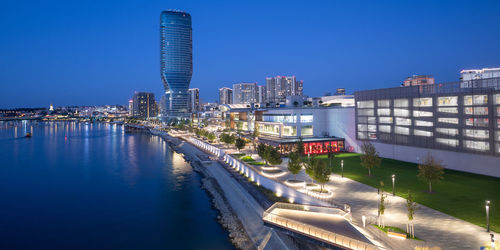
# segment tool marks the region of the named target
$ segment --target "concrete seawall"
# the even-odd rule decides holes
[[[270,178],[264,176],[255,168],[246,164],[232,156],[228,154],[223,150],[209,144],[193,138],[189,138],[189,142],[200,148],[201,148],[209,152],[218,157],[222,157],[223,160],[238,171],[242,173],[252,181],[253,181],[267,189],[273,191],[277,196],[281,196],[286,198],[293,203],[293,202],[310,205],[328,206],[332,206],[332,204],[316,199],[306,194],[299,192],[295,189],[282,184],[277,181]]]

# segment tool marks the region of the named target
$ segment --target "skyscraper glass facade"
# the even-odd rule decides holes
[[[192,75],[192,34],[191,17],[189,13],[178,11],[170,11],[161,12],[160,23],[160,32],[161,36],[160,45],[160,56],[161,76],[165,88],[166,100],[166,105],[165,109],[166,115],[176,115],[188,112],[188,90]]]

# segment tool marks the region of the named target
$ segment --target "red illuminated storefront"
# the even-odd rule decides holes
[[[344,139],[342,138],[329,137],[329,138],[303,138],[305,156],[306,155],[317,155],[326,154],[330,151],[331,152],[340,152],[345,151]],[[259,142],[276,147],[279,149],[282,154],[286,154],[292,151],[295,151],[298,139],[283,139],[259,138]]]
[[[344,151],[344,141],[342,140],[330,140],[332,141],[311,142],[304,142],[304,150],[305,154],[314,155],[326,154],[329,152],[335,152]]]

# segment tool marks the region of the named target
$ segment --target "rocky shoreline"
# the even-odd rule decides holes
[[[256,249],[250,238],[247,234],[241,222],[231,207],[225,196],[224,192],[219,185],[220,184],[205,171],[205,167],[202,162],[183,150],[179,145],[181,141],[180,139],[167,136],[157,135],[165,140],[172,150],[178,153],[182,153],[185,160],[190,163],[194,171],[200,174],[202,178],[201,181],[201,188],[205,190],[209,196],[213,207],[217,210],[219,215],[217,216],[218,222],[224,229],[228,231],[231,243],[238,249]]]

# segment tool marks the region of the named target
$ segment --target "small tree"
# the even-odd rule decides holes
[[[320,193],[322,193],[324,186],[329,180],[330,174],[330,172],[327,166],[324,161],[318,160],[316,160],[313,169],[313,179],[320,184]]]
[[[235,143],[234,143],[236,147],[239,151],[245,147],[246,143],[246,142],[243,138],[239,137],[235,139]]]
[[[407,233],[413,238],[415,237],[414,230],[414,226],[413,222],[414,216],[415,213],[418,208],[416,203],[413,199],[412,195],[410,191],[408,191],[408,196],[406,200],[407,204],[406,203],[407,211],[408,222],[407,227]]]
[[[418,167],[419,172],[417,176],[422,178],[428,183],[429,187],[429,193],[433,192],[432,191],[432,182],[435,182],[443,179],[444,171],[444,169],[442,163],[434,158],[431,154],[429,154],[423,159],[422,163]]]
[[[257,147],[257,153],[262,159],[266,161],[266,165],[267,164],[267,160],[265,159],[267,147],[265,144],[261,143],[259,143]]]
[[[303,137],[299,137],[299,141],[297,141],[296,148],[296,152],[302,157],[305,153],[304,148],[304,144],[302,138]]]
[[[289,159],[288,164],[288,170],[294,175],[294,179],[296,179],[296,175],[299,173],[302,168],[301,156],[296,152],[290,152],[288,156]]]
[[[242,130],[243,124],[242,122],[237,122],[236,126],[237,128],[237,133],[240,134],[241,134]]]
[[[269,146],[268,146],[266,151],[267,151],[266,155],[267,161],[268,161],[270,165],[278,165],[282,163],[282,160],[281,155],[277,149],[273,147]]]
[[[386,194],[385,196],[383,189],[382,190],[380,196],[379,210],[378,225],[380,227],[384,228],[385,226],[384,218],[383,218],[385,210],[385,200],[387,196]]]
[[[363,154],[363,155],[360,156],[362,166],[368,169],[369,175],[370,177],[371,175],[371,168],[376,167],[380,166],[381,160],[381,159],[378,155],[378,153],[375,148],[372,144],[368,142],[364,142],[361,146],[361,150]]]
[[[329,161],[329,168],[333,170],[332,167],[332,161],[335,156],[331,145],[328,145],[328,156],[327,154]]]
[[[211,132],[207,134],[207,139],[211,141],[215,140],[216,138],[216,137],[215,133]]]

